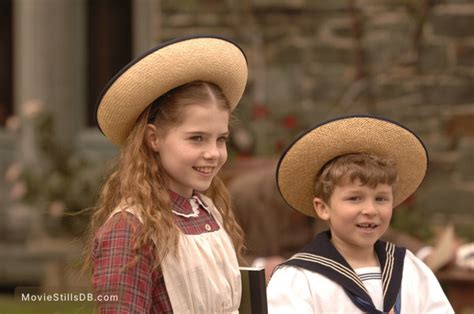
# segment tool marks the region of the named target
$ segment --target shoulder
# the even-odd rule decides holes
[[[323,298],[334,293],[334,289],[338,290],[338,285],[326,277],[318,273],[298,267],[292,266],[280,266],[274,272],[268,285],[268,292],[270,296],[275,295],[295,295],[300,296],[305,299]]]
[[[431,269],[412,252],[410,250],[406,250],[404,262],[403,279],[401,280],[406,280],[410,281],[416,278],[417,282],[420,284],[433,282],[437,282],[437,279]]]
[[[413,309],[417,312],[422,313],[430,313],[434,312],[441,313],[454,313],[453,310],[436,277],[429,267],[422,261],[414,255],[411,251],[407,250],[405,256],[402,283],[402,304],[407,308]]]
[[[97,231],[95,235],[93,247],[93,256],[96,257],[110,251],[116,252],[120,251],[125,252],[131,251],[134,245],[137,235],[142,231],[143,225],[135,215],[125,211],[123,211],[115,214],[108,219]]]
[[[297,267],[283,265],[278,267],[277,267],[272,275],[271,279],[269,283],[269,286],[276,283],[280,284],[281,283],[286,281],[290,282],[299,281],[307,281],[308,279],[308,275],[304,269]]]
[[[434,275],[430,268],[411,251],[407,249],[405,254],[404,265],[404,269],[406,269],[417,273],[421,275],[422,276],[434,276]]]
[[[332,300],[346,295],[339,286],[327,278],[317,273],[297,267],[291,266],[280,266],[273,274],[267,288],[267,292],[269,309],[272,313],[310,313],[334,308],[327,304],[327,300]]]
[[[96,232],[92,249],[92,259],[97,260],[107,258],[112,258],[115,256],[120,256],[120,259],[128,259],[134,255],[137,237],[143,232],[143,225],[135,215],[125,211],[117,213],[108,219],[100,229]],[[139,252],[141,256],[152,257],[152,251],[153,243],[151,242],[143,245]]]
[[[129,212],[125,211],[121,211],[112,215],[98,230],[96,234],[96,239],[101,239],[109,237],[113,234],[122,233],[131,235],[141,230],[142,224],[137,216]]]
[[[421,293],[430,290],[440,285],[436,277],[429,267],[422,261],[414,255],[411,251],[407,250],[405,256],[402,281],[402,284],[416,286],[418,291]]]
[[[290,286],[293,288],[298,286],[298,289],[310,291],[314,289],[311,287],[315,284],[318,285],[322,285],[331,284],[332,281],[318,273],[298,267],[294,266],[290,266],[282,265],[277,268],[273,274],[269,283],[268,287],[276,287],[282,285],[286,289]]]

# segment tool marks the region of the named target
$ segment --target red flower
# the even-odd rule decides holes
[[[288,129],[292,129],[296,128],[298,124],[298,120],[296,117],[292,115],[287,115],[289,116],[285,116],[282,120],[281,123],[283,127]]]
[[[268,109],[265,105],[261,104],[255,104],[253,107],[252,115],[252,119],[255,120],[263,119],[269,116],[269,112],[270,113]]]

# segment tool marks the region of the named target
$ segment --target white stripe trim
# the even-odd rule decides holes
[[[367,273],[363,274],[358,274],[359,278],[363,281],[372,280],[381,280],[382,278],[381,273]]]
[[[391,243],[387,242],[386,249],[386,261],[382,275],[383,294],[385,299],[385,297],[392,277],[393,271],[394,261],[394,257],[395,245]]]
[[[364,285],[360,279],[355,272],[341,264],[330,259],[320,256],[308,253],[297,253],[288,260],[297,259],[318,263],[331,268],[355,283],[365,292],[369,295],[369,294]]]

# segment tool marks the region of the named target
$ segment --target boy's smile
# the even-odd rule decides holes
[[[392,214],[393,197],[392,192],[392,186],[385,184],[379,184],[373,188],[366,185],[362,185],[358,179],[351,183],[347,179],[335,186],[333,193],[327,203],[316,197],[314,203],[315,210],[321,219],[329,221],[332,236],[331,240],[338,251],[351,255],[359,255],[363,252],[368,253],[372,253],[374,243],[384,234],[389,225]]]

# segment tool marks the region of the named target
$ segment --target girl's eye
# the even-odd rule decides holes
[[[190,139],[190,140],[198,142],[202,142],[203,141],[203,137],[201,136],[192,136]]]
[[[218,142],[225,143],[227,143],[228,139],[228,138],[227,136],[223,136],[218,138]]]

